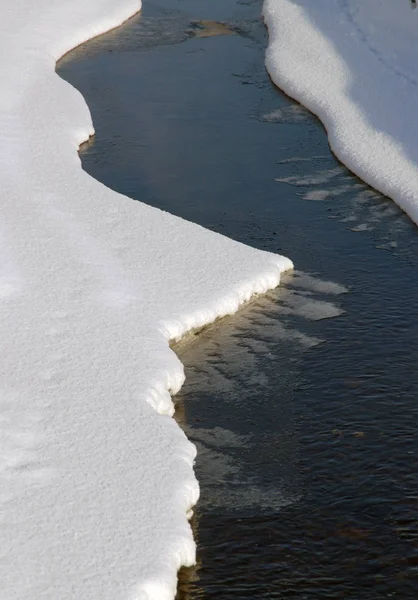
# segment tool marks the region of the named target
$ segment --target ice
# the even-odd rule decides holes
[[[410,217],[414,222],[418,224],[418,123],[416,116],[418,101],[418,65],[414,50],[418,43],[418,12],[411,10],[412,4],[407,0],[314,0],[265,0],[263,12],[269,31],[269,47],[267,53],[266,64],[273,81],[289,95],[300,102],[319,117],[326,127],[332,149],[338,158],[362,179],[395,201]]]
[[[280,178],[275,178],[275,181],[281,182],[300,187],[306,186],[310,186],[328,183],[333,179],[341,175],[342,171],[342,167],[335,167],[335,168],[317,172],[315,175],[311,175],[299,176],[299,175]]]
[[[280,108],[273,111],[262,116],[262,120],[267,122],[276,123],[282,123],[295,124],[305,122],[311,118],[311,116],[309,112],[301,106],[297,104],[293,104],[286,108]]]
[[[140,0],[3,0],[0,6],[1,37],[0,148],[0,334],[2,353],[0,364],[0,598],[6,600],[114,600],[118,599],[167,600],[175,596],[178,568],[195,561],[195,545],[187,518],[200,493],[193,471],[195,449],[172,418],[173,406],[170,395],[178,391],[184,380],[183,366],[169,347],[169,341],[235,310],[254,295],[278,285],[281,272],[293,266],[288,259],[250,248],[107,189],[82,171],[77,149],[94,131],[89,111],[81,95],[54,73],[55,61],[74,46],[117,25],[140,9]]]

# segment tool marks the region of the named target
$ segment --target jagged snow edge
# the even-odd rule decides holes
[[[265,293],[279,285],[282,273],[293,269],[293,262],[281,256],[276,266],[256,277],[250,282],[243,283],[240,289],[232,292],[221,299],[208,311],[189,314],[174,322],[168,322],[162,325],[160,331],[167,341],[167,350],[170,350],[169,343],[179,341],[190,332],[204,327],[213,323],[218,319],[235,313],[255,296]],[[167,409],[168,400],[179,392],[185,380],[184,367],[172,349],[176,364],[171,370],[164,373],[147,392],[146,399],[158,413],[173,417],[175,410],[174,402],[170,401]],[[200,492],[200,487],[193,468],[197,452],[196,446],[188,440],[189,452],[183,455],[183,459],[191,468],[193,472],[193,477],[184,482],[185,513],[188,520],[192,518],[194,506],[198,503]],[[139,584],[130,600],[173,600],[177,591],[177,585],[170,588],[159,581],[144,581]],[[183,539],[174,558],[178,572],[181,567],[189,567],[196,564],[196,545],[190,525],[191,536],[187,539]]]
[[[291,259],[278,255],[275,261],[272,254],[272,268],[260,274],[255,274],[252,280],[243,282],[241,286],[217,301],[210,309],[186,315],[175,322],[162,323],[160,331],[167,341],[167,351],[170,351],[169,345],[170,341],[177,341],[193,330],[201,328],[212,323],[219,318],[233,314],[254,296],[264,293],[279,286],[282,272],[294,269]],[[71,42],[55,47],[52,53],[55,64],[66,54],[78,46],[121,25],[142,9],[142,0],[133,0],[132,6],[119,8],[114,15],[98,23],[93,32],[90,27],[78,32]],[[157,381],[145,393],[145,397],[150,405],[159,413],[172,417],[175,410],[172,402],[167,406],[168,397],[178,394],[185,380],[184,367],[175,354],[175,365],[171,372],[166,372],[163,380]],[[176,594],[176,585],[170,586],[154,581],[140,582],[134,593],[135,599],[148,600],[172,600]],[[196,545],[191,528],[189,540],[182,540],[181,548],[176,554],[177,571],[183,566],[192,566],[196,561]],[[185,482],[185,514],[189,520],[193,513],[192,509],[199,499],[200,491],[198,479],[194,476]],[[90,122],[89,127],[75,132],[78,148],[94,134],[94,125],[86,100],[82,97]],[[192,469],[196,453],[196,446],[188,440],[189,452],[185,453],[184,460]],[[70,92],[80,92],[68,84]]]

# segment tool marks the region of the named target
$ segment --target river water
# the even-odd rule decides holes
[[[198,544],[198,565],[180,572],[178,598],[349,599],[416,598],[418,586],[418,476],[417,461],[418,373],[415,360],[418,356],[418,237],[416,228],[395,205],[350,174],[330,153],[325,132],[317,120],[272,85],[263,65],[267,36],[260,17],[260,0],[148,0],[141,14],[120,28],[77,49],[62,60],[57,72],[83,92],[92,112],[97,136],[80,150],[84,169],[109,187],[258,248],[286,254],[293,259],[298,271],[284,278],[283,286],[243,308],[236,316],[221,321],[177,345],[176,350],[186,366],[187,381],[177,399],[177,419],[199,450],[195,469],[201,485],[201,499],[192,522]]]

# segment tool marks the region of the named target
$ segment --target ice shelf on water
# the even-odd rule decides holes
[[[55,61],[71,48],[121,23],[140,9],[140,0],[3,0],[0,6],[1,39],[0,146],[0,335],[2,354],[0,365],[0,598],[10,600],[114,600],[118,599],[165,600],[175,596],[178,567],[194,563],[195,547],[187,517],[200,492],[192,469],[196,451],[172,418],[173,406],[170,395],[178,391],[184,379],[183,368],[168,342],[223,315],[230,314],[253,295],[278,285],[281,272],[293,266],[288,259],[250,248],[107,189],[82,171],[77,147],[93,133],[91,117],[81,94],[55,74]]]
[[[415,50],[418,44],[418,11],[409,0],[290,0],[265,0],[263,12],[270,36],[266,65],[274,82],[288,94],[303,104],[319,117],[326,127],[332,149],[338,158],[362,179],[394,200],[410,217],[414,222],[418,224],[418,66]]]

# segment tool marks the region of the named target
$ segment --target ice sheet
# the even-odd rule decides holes
[[[339,159],[365,181],[394,200],[418,224],[418,121],[416,117],[418,102],[418,64],[415,51],[418,43],[418,11],[409,0],[265,0],[263,11],[270,35],[266,64],[273,81],[287,93],[303,104],[319,117],[326,127],[331,147]]]
[[[6,600],[167,600],[175,596],[177,568],[195,560],[195,546],[186,516],[200,493],[192,468],[196,451],[172,418],[173,407],[170,394],[179,390],[184,378],[182,366],[167,341],[234,311],[254,294],[278,285],[281,271],[292,267],[289,259],[252,249],[113,192],[82,172],[77,147],[94,132],[90,115],[82,96],[54,73],[55,61],[74,46],[120,23],[140,9],[140,0],[3,0],[0,6],[1,39],[0,144],[0,335],[2,355],[0,368],[0,598]]]

